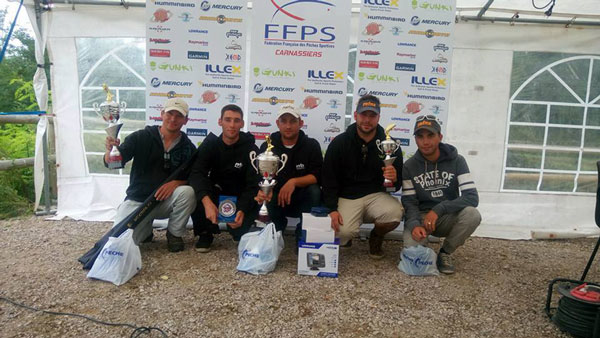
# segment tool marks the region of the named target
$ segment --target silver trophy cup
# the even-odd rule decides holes
[[[394,140],[390,138],[383,141],[377,140],[376,141],[377,148],[384,154],[385,154],[385,158],[383,159],[385,166],[391,166],[396,159],[397,158],[392,156],[395,152],[400,146],[400,140]],[[395,191],[395,188],[393,182],[385,178],[383,185],[385,187],[386,191],[391,192]]]
[[[120,104],[112,100],[112,95],[109,90],[109,88],[104,83],[103,88],[107,94],[106,101],[100,104],[96,103],[93,104],[94,111],[108,123],[108,127],[104,129],[111,138],[117,139],[120,130],[124,123],[119,122],[120,116],[125,111],[127,104],[122,100]],[[113,146],[109,154],[109,159],[107,163],[109,169],[118,169],[123,168],[122,161],[122,157],[117,147]]]
[[[269,195],[276,184],[275,176],[284,168],[288,158],[286,154],[282,154],[281,159],[271,151],[272,147],[270,141],[267,137],[267,149],[262,153],[257,156],[255,151],[250,152],[250,161],[255,170],[264,178],[258,185],[265,195]],[[263,201],[262,205],[259,211],[259,220],[266,224],[269,220],[268,211],[266,205],[267,201]]]

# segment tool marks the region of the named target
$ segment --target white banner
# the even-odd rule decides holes
[[[162,1],[154,0],[146,2],[147,24],[147,47],[146,78],[147,86],[146,115],[148,124],[160,124],[160,112],[166,99],[170,97],[180,97],[186,100],[190,107],[189,121],[186,127],[187,134],[195,144],[199,142],[210,132],[221,134],[217,122],[222,107],[232,103],[244,108],[244,74],[247,7],[245,0],[201,1]]]
[[[304,130],[309,136],[318,139],[324,150],[333,137],[343,131],[344,127],[348,51],[350,27],[351,1],[345,0],[306,0],[302,1],[290,0],[253,1],[252,53],[250,77],[248,120],[248,130],[260,139],[277,129],[275,122],[277,112],[281,105],[289,103],[300,108],[305,125]]]
[[[373,94],[381,99],[382,109],[380,124],[384,127],[391,123],[397,124],[391,135],[401,140],[405,159],[413,155],[417,148],[412,135],[415,121],[418,116],[429,114],[437,116],[442,123],[442,132],[444,132],[449,104],[452,48],[456,0],[415,0],[409,1],[387,0],[362,0],[356,63],[356,75],[354,87],[354,107],[359,97],[368,94]]]

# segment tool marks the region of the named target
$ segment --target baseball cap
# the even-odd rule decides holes
[[[374,100],[367,99],[359,102],[357,106],[356,112],[359,114],[367,111],[371,111],[377,114],[380,114],[380,103]]]
[[[284,105],[280,108],[278,113],[277,118],[278,119],[285,114],[290,114],[296,118],[301,118],[300,114],[297,108],[290,104],[285,104],[287,105]]]
[[[436,116],[432,115],[423,115],[418,117],[417,117],[414,128],[414,136],[420,130],[427,130],[433,133],[437,134],[441,134],[441,128],[440,123]]]
[[[167,112],[173,110],[175,110],[181,113],[184,117],[188,117],[189,107],[188,105],[183,99],[179,98],[169,98],[165,103],[164,107],[164,111]]]

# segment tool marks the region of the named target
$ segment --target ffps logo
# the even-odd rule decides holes
[[[328,7],[326,11],[330,11],[329,7],[334,7],[335,5],[331,3],[320,0],[296,0],[288,1],[286,4],[280,5],[273,0],[270,1],[276,8],[276,10],[273,14],[272,21],[276,15],[280,12],[288,16],[289,17],[299,21],[304,21],[305,19],[289,12],[285,7],[295,4],[300,3],[311,3],[324,5]]]

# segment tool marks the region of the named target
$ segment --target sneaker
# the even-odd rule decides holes
[[[455,271],[455,269],[452,256],[450,254],[439,252],[441,253],[438,253],[437,261],[437,265],[438,269],[441,273],[448,274],[453,274]]]
[[[183,251],[184,249],[184,243],[182,237],[175,236],[173,235],[167,230],[166,236],[167,238],[167,243],[168,251],[171,252],[176,252]]]
[[[141,242],[144,243],[151,243],[153,240],[153,233],[150,233],[149,236],[148,236]]]
[[[374,259],[382,259],[384,256],[383,249],[382,251],[383,236],[378,235],[375,230],[375,228],[370,232],[369,241],[369,256]]]
[[[195,245],[195,249],[197,252],[206,253],[210,251],[211,249],[211,245],[213,241],[214,237],[213,237],[212,233],[206,233],[199,235],[199,238]]]

